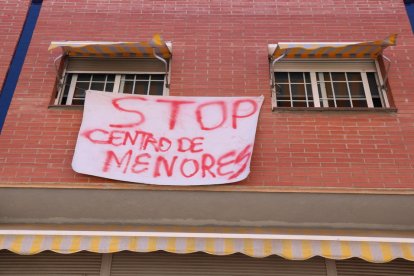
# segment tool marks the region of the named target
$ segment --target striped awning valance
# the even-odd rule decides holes
[[[47,250],[65,254],[78,252],[83,250],[100,253],[111,253],[126,250],[134,252],[150,252],[161,250],[173,253],[183,253],[204,252],[216,255],[227,255],[239,252],[254,257],[265,257],[271,255],[277,255],[290,260],[302,260],[317,256],[338,260],[356,257],[372,262],[387,262],[397,258],[402,258],[407,260],[414,261],[414,238],[388,237],[338,236],[275,234],[224,233],[200,232],[163,232],[105,231],[78,231],[24,230],[0,230],[0,249],[6,249],[19,254],[34,254]]]
[[[84,41],[70,41],[50,42],[49,51],[59,47],[63,49],[64,53],[70,56],[104,57],[154,57],[154,50],[157,55],[167,59],[171,57],[171,50],[168,44],[164,41],[160,35],[154,35],[151,41],[147,42],[106,42]]]
[[[282,42],[277,44],[269,45],[270,54],[271,58],[277,58],[283,55],[288,58],[376,58],[386,47],[395,45],[397,34],[393,34],[383,40],[360,42],[326,43],[284,43]]]

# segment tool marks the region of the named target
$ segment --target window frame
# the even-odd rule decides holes
[[[119,92],[121,84],[121,80],[122,76],[129,75],[164,75],[163,86],[163,92],[162,96],[169,96],[169,87],[171,72],[171,66],[168,66],[168,72],[152,71],[147,71],[135,70],[131,71],[117,70],[104,70],[100,71],[94,70],[72,70],[68,69],[69,64],[72,58],[68,57],[62,61],[63,70],[57,70],[62,73],[58,75],[58,83],[54,99],[53,100],[53,106],[61,107],[76,106],[85,106],[83,105],[73,105],[72,102],[77,80],[77,76],[80,74],[103,74],[108,75],[112,74],[115,75],[114,87],[112,92],[107,93],[120,94],[124,94]],[[65,91],[67,76],[68,78],[69,74],[72,74],[72,78],[69,86],[68,97],[65,104],[61,104],[62,100]],[[109,60],[112,58],[100,57],[99,58],[93,57],[84,57],[85,60],[97,59],[100,60]],[[126,58],[124,59],[134,60],[134,59],[138,60],[143,58]],[[168,63],[172,62],[169,58]],[[154,62],[158,62],[155,59]]]
[[[274,84],[272,84],[272,110],[279,109],[305,109],[310,110],[315,109],[319,110],[323,109],[330,110],[338,110],[345,109],[349,110],[386,109],[390,108],[390,102],[386,91],[381,87],[384,87],[384,81],[379,63],[377,59],[313,59],[305,59],[285,58],[276,62],[271,69],[273,75],[278,72],[302,72],[310,74],[311,88],[312,86],[313,107],[281,107],[277,105],[277,82],[273,76],[272,77]],[[318,85],[316,74],[324,72],[338,72],[361,73],[362,82],[367,103],[367,107],[347,107],[321,106],[321,100],[319,96]],[[381,100],[383,107],[373,107],[373,100],[369,86],[367,74],[369,72],[375,73],[376,79]]]

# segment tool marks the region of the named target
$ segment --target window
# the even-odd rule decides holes
[[[386,83],[391,61],[382,53],[385,48],[396,45],[397,34],[393,34],[383,40],[363,42],[302,42],[298,43],[290,42],[283,42],[268,45],[272,94],[272,108],[332,108],[336,109],[381,108],[390,108]]]
[[[112,93],[151,95],[166,95],[168,90],[166,86],[166,77],[164,65],[158,59],[149,59],[95,58],[69,58],[60,83],[60,87],[55,100],[55,105],[83,105],[85,97],[85,90],[97,90]]]
[[[382,80],[377,73],[377,67],[375,61],[337,61],[333,60],[325,61],[310,60],[306,61],[283,61],[275,65],[274,70],[275,92],[274,107],[299,107],[348,108],[380,108],[389,106],[387,96],[381,89],[382,84]]]
[[[55,64],[59,59],[62,65],[59,70],[56,96],[54,100],[54,105],[83,105],[85,100],[85,91],[90,90],[96,90],[111,93],[153,95],[168,95],[170,68],[172,53],[172,47],[171,42],[165,42],[159,34],[155,34],[149,42],[105,42],[83,41],[64,41],[50,42],[49,51],[60,47],[63,53],[55,59]]]

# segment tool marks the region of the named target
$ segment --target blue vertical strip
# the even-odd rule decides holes
[[[40,11],[42,3],[42,0],[32,0],[26,18],[23,28],[21,33],[13,56],[8,70],[6,75],[0,95],[0,132],[2,130],[13,95],[16,88],[17,84],[24,62],[30,43],[36,24]]]
[[[408,16],[409,17],[413,33],[414,31],[414,1],[406,1],[406,4],[405,4]]]

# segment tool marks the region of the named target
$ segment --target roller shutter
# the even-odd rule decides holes
[[[414,262],[410,262],[405,260],[399,259],[392,261],[393,262],[378,264],[374,263],[370,263],[356,258],[351,259],[342,261],[336,261],[337,276],[414,276]]]
[[[135,72],[158,73],[165,73],[165,65],[160,61],[156,59],[148,58],[88,58],[72,57],[68,59],[68,64],[66,69],[68,73],[91,72],[106,72],[122,73]]]
[[[113,253],[111,275],[114,276],[147,275],[183,275],[202,276],[229,275],[234,276],[238,275],[285,276],[317,276],[326,275],[326,271],[324,259],[318,257],[305,261],[289,261],[277,256],[272,256],[264,258],[254,258],[246,256],[242,254],[236,254],[225,256],[215,256],[204,253],[180,254],[173,254],[164,252],[146,253],[140,253],[123,252],[114,254]]]
[[[202,252],[187,254],[175,254],[162,251],[150,253],[137,253],[125,251],[113,254],[105,254],[107,258],[103,258],[102,254],[84,252],[69,254],[58,254],[49,251],[33,255],[18,255],[3,249],[0,253],[0,276],[31,275],[35,276],[39,275],[46,276],[50,275],[65,276],[103,276],[156,275],[190,275],[199,276],[232,275],[294,276],[319,276],[323,275],[336,276],[410,276],[414,275],[414,263],[405,260],[399,259],[386,263],[370,263],[356,258],[339,261],[326,261],[320,257],[315,257],[305,261],[296,261],[286,260],[277,256],[272,256],[264,258],[253,258],[239,253],[226,256],[210,255]],[[331,268],[327,269],[328,263],[331,263]]]
[[[374,60],[343,61],[337,61],[333,67],[332,61],[313,61],[309,60],[305,62],[301,60],[283,60],[273,65],[275,66],[272,68],[276,71],[289,71],[293,72],[312,71],[325,72],[323,71],[336,72],[351,72],[355,71],[358,72],[362,71],[367,72],[376,72],[376,69]]]
[[[8,276],[24,275],[37,276],[57,275],[62,276],[99,276],[101,264],[102,255],[100,254],[85,252],[65,255],[56,253],[49,251],[44,252],[34,255],[18,255],[6,250],[2,250],[0,253],[0,275],[3,276],[7,275]]]

